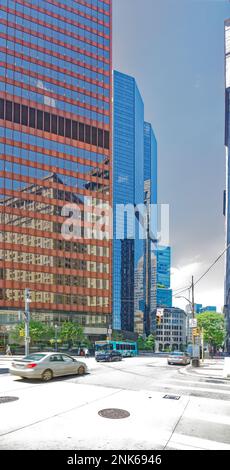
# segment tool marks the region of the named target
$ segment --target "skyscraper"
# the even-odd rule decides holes
[[[170,288],[170,282],[171,274],[170,276],[171,264],[171,247],[161,247],[159,246],[156,253],[157,257],[157,307],[172,307],[172,291]]]
[[[127,223],[127,218],[123,219],[122,215],[118,211],[118,205],[126,206],[130,204],[134,207],[144,203],[144,107],[142,99],[134,78],[116,71],[114,71],[114,142],[113,165],[113,195],[114,217],[113,264],[113,328],[117,330],[134,331],[134,315],[144,318],[144,298],[143,285],[144,263],[144,241],[139,238],[138,231],[138,218],[135,222],[135,237],[129,237]],[[119,231],[124,227],[124,238],[120,237]]]
[[[144,245],[145,254],[144,259],[144,289],[145,305],[144,326],[144,330],[147,335],[150,331],[150,315],[157,305],[157,259],[155,251],[155,245],[153,241],[157,236],[157,213],[156,209],[157,199],[157,141],[150,123],[145,122],[144,125],[144,199],[148,212],[147,211],[148,225],[148,235]]]
[[[112,202],[111,180],[112,103],[111,74],[111,9],[112,0],[63,0],[59,2],[51,0],[1,0],[0,7],[0,235],[0,317],[24,309],[24,290],[29,287],[31,294],[30,309],[34,318],[52,322],[70,319],[81,323],[89,335],[105,334],[111,321],[111,242],[109,238],[109,220],[105,207]],[[62,228],[67,216],[71,217],[71,205],[77,205],[80,210],[80,237],[63,237]],[[103,226],[98,229],[88,221],[94,221],[105,218]]]
[[[226,159],[226,181],[225,204],[226,226],[226,241],[227,247],[230,243],[230,177],[230,18],[225,23],[225,89],[225,135]],[[227,333],[227,344],[226,344],[228,352],[230,352],[230,249],[228,249],[226,255],[226,268],[225,291],[225,313]]]

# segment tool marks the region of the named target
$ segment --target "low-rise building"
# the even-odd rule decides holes
[[[185,311],[179,308],[172,307],[161,309],[163,313],[160,320],[161,321],[157,320],[157,310],[156,308],[151,316],[151,333],[155,334],[156,341],[155,342],[155,351],[172,350],[183,350],[187,343],[187,329],[186,327],[187,315]]]

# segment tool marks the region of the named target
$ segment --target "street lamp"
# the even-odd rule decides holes
[[[58,346],[57,335],[57,331],[58,325],[56,324],[54,325],[55,331],[55,349],[56,353],[58,350]]]

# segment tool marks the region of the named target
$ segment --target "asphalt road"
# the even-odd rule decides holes
[[[85,359],[90,373],[82,377],[74,376],[55,379],[49,383],[25,380],[9,375],[6,371],[9,360],[0,360],[0,397],[13,396],[19,399],[13,402],[0,404],[0,449],[134,449],[230,449],[230,382],[217,377],[199,376],[187,367],[168,366],[165,358],[140,358],[127,358],[117,363],[97,363],[93,358]],[[113,420],[100,417],[97,412],[105,408],[120,408],[129,412],[130,416],[122,420]]]

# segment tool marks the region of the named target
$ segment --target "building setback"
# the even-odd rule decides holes
[[[226,185],[225,198],[224,211],[226,218],[226,241],[227,247],[230,243],[230,189],[230,145],[230,18],[225,23],[225,89],[225,136],[226,158]],[[226,255],[226,267],[225,290],[225,316],[227,333],[226,348],[229,353],[230,351],[230,249],[228,249]]]
[[[112,0],[62,0],[62,2],[30,0],[25,1],[1,0],[0,7],[0,229],[0,321],[24,308],[24,290],[29,287],[31,296],[30,310],[33,318],[49,322],[60,322],[66,319],[76,321],[85,327],[85,332],[95,337],[105,334],[111,321],[112,308],[111,303],[112,277],[111,242],[109,238],[109,217],[102,228],[97,230],[89,223],[90,217],[102,219],[102,207],[112,203],[111,178],[112,125],[111,18]],[[62,227],[68,216],[61,211],[66,204],[77,204],[80,209],[81,238],[63,238]],[[84,205],[86,198],[88,202],[86,211]]]

